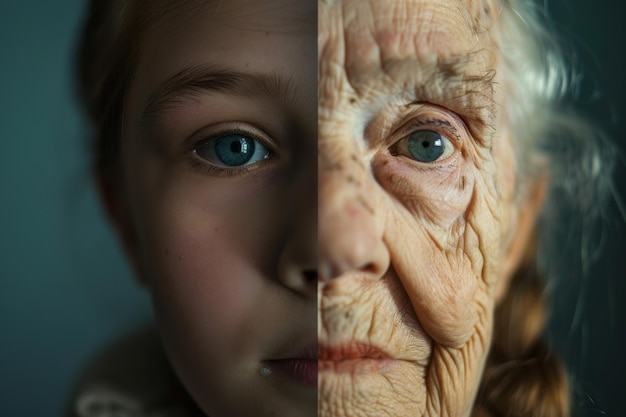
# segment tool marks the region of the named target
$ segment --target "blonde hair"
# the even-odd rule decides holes
[[[533,258],[530,254],[513,278],[508,292],[496,309],[491,350],[488,357],[479,392],[474,407],[473,417],[566,417],[570,415],[570,388],[566,372],[560,360],[542,339],[542,333],[544,329],[546,308],[543,291],[543,283]]]

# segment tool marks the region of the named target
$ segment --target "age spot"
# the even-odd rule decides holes
[[[352,184],[356,186],[356,187],[360,187],[361,185],[360,181],[358,181],[355,177],[351,175],[347,175],[346,177],[346,181],[350,184]]]

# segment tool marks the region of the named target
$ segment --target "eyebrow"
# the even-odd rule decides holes
[[[219,66],[202,64],[185,68],[180,71],[160,84],[155,91],[151,94],[143,108],[140,120],[145,121],[157,117],[161,114],[177,106],[187,104],[190,98],[213,93],[226,93],[243,96],[263,96],[279,98],[282,102],[298,105],[295,86],[291,78],[285,78],[276,73],[245,72]]]
[[[497,82],[495,69],[488,69],[480,71],[469,68],[476,53],[468,53],[448,56],[434,55],[428,57],[406,58],[387,61],[383,66],[383,73],[392,91],[399,91],[410,98],[409,106],[431,102],[447,107],[461,115],[471,126],[481,130],[488,129],[494,131],[496,119],[496,103],[495,90]]]
[[[455,55],[447,57],[438,56],[435,63],[425,63],[422,67],[426,76],[423,81],[413,88],[413,96],[419,101],[426,99],[435,102],[441,100],[443,105],[448,105],[454,110],[465,117],[471,125],[483,129],[495,130],[496,106],[495,92],[496,80],[496,69],[491,69],[480,71],[470,71],[468,67],[474,54]]]

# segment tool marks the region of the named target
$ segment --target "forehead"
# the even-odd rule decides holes
[[[151,21],[142,37],[143,40],[139,47],[139,61],[157,61],[164,53],[168,55],[167,60],[174,65],[192,60],[209,59],[216,61],[232,61],[236,65],[249,61],[246,57],[261,49],[272,49],[271,45],[280,45],[282,41],[316,35],[317,26],[316,0],[305,0],[294,2],[287,0],[239,0],[203,1],[186,0],[180,7],[171,7]],[[269,59],[257,59],[256,63],[273,62]],[[266,52],[258,51],[257,55],[262,55]]]
[[[359,28],[392,29],[403,32],[438,34],[442,39],[449,38],[457,38],[468,29],[472,32],[477,33],[485,29],[491,20],[490,16],[497,14],[497,0],[374,0],[365,2],[361,0],[319,0],[320,26],[324,29],[332,29],[332,25],[339,20],[343,21],[345,27]]]
[[[476,53],[486,49],[488,41],[488,20],[484,16],[490,12],[486,1],[454,0],[389,0],[385,1],[333,0],[320,2],[320,61],[331,62],[345,68],[350,82],[354,84],[371,79],[372,72],[384,71],[400,63],[411,61],[427,62],[435,57],[441,58],[474,54],[474,61],[485,70],[492,64],[486,56]]]
[[[292,1],[288,0],[234,0],[206,1],[184,0],[149,17],[150,23],[143,34],[138,51],[138,60],[128,94],[129,110],[134,117],[146,104],[153,93],[169,80],[183,71],[201,66],[216,67],[240,73],[263,74],[296,84],[308,84],[316,80],[315,67],[315,58],[317,26],[317,4],[315,0]]]
[[[406,34],[405,38],[416,37],[422,40],[422,47],[435,48],[440,45],[445,45],[451,40],[465,40],[479,29],[473,9],[468,2],[456,0],[392,0],[363,2],[358,0],[338,0],[320,2],[320,31],[322,37],[337,35],[339,29],[346,30],[346,44],[351,44],[359,39],[355,36],[360,32],[363,37],[375,39],[389,33]],[[352,34],[355,38],[347,36]]]
[[[204,22],[208,26],[236,27],[251,31],[259,30],[276,32],[281,31],[290,31],[299,32],[317,30],[317,5],[315,0],[303,0],[295,2],[288,0],[178,0],[174,2],[167,0],[143,0],[138,3],[136,8],[131,12],[135,17],[134,22],[140,25],[142,30],[155,31],[170,30],[175,29],[182,22],[190,22],[196,17],[202,16],[210,18]]]

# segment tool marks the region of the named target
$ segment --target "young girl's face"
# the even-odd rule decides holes
[[[126,94],[122,145],[123,197],[117,220],[138,272],[152,296],[159,329],[168,354],[183,384],[206,414],[212,416],[317,415],[316,238],[317,36],[316,3],[312,1],[269,0],[231,0],[180,8],[167,13],[148,28],[139,47],[138,65]]]

